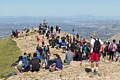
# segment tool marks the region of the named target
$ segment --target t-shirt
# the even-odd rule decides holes
[[[63,67],[61,62],[60,59],[56,58],[54,60],[55,64],[56,62],[56,67],[60,69],[64,68]]]
[[[40,64],[38,63],[40,63],[40,59],[39,59],[36,57],[34,57],[34,58],[30,60],[29,64],[32,65],[32,70],[38,70],[40,68]]]
[[[18,65],[22,65],[24,63],[21,61],[19,61]]]
[[[111,44],[113,47],[112,51],[116,51],[117,49],[117,45],[115,43],[111,43],[108,47],[109,50]]]
[[[66,47],[66,43],[64,42],[62,42],[62,46],[65,47]]]
[[[58,39],[60,44],[61,42],[62,44],[62,39],[61,38]]]
[[[28,57],[27,56],[23,56],[22,61],[24,63],[24,67],[28,66]]]
[[[66,59],[65,59],[67,63],[68,63],[73,60],[74,53],[70,51],[69,51],[67,52],[66,53]]]

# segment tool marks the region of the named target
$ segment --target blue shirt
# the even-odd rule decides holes
[[[66,42],[62,42],[62,46],[65,47],[66,46]]]
[[[40,60],[41,56],[39,52],[37,55],[37,59],[38,57]]]
[[[60,59],[56,58],[54,60],[55,64],[56,62],[56,67],[60,69],[64,68],[63,67],[61,62]]]

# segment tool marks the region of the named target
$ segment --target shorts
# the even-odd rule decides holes
[[[106,57],[107,53],[108,52],[104,52],[103,54],[102,52],[103,57]]]
[[[100,54],[95,52],[92,52],[90,56],[90,61],[94,61],[92,62],[96,61],[94,62],[100,61]]]
[[[66,48],[67,47],[63,47],[64,51]]]

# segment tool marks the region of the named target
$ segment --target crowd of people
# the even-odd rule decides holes
[[[16,29],[17,30],[12,30],[11,35],[12,38],[17,38],[22,35],[27,36],[28,36],[28,35],[30,31],[30,27],[28,25],[28,27],[21,30],[21,32]]]
[[[32,55],[25,53],[24,54],[24,55],[19,57],[18,61],[17,59],[18,64],[19,65],[15,66],[16,71],[20,73],[26,71],[30,71],[35,72],[33,71],[38,71],[42,68],[48,69],[51,72],[58,70],[62,70],[63,68],[63,63],[71,64],[69,63],[72,61],[79,61],[81,65],[83,61],[83,60],[87,60],[91,62],[91,71],[94,72],[98,72],[99,64],[99,62],[100,60],[105,62],[107,61],[112,62],[112,61],[116,62],[120,62],[120,40],[118,44],[117,44],[115,39],[114,38],[112,42],[108,41],[105,41],[103,44],[103,41],[99,38],[97,34],[95,32],[91,37],[91,41],[88,41],[84,38],[81,39],[79,34],[78,34],[71,36],[68,34],[64,36],[58,36],[57,33],[58,35],[61,31],[61,27],[57,25],[55,31],[53,26],[50,27],[45,24],[44,25],[40,24],[39,29],[38,31],[37,31],[39,35],[43,35],[44,36],[48,39],[49,45],[46,45],[44,39],[44,37],[42,37],[42,45],[37,44],[36,49],[36,50],[33,55],[33,57],[30,56]],[[52,55],[51,51],[50,49],[52,48],[58,49],[62,48],[63,50],[62,54],[65,54],[65,60],[63,61],[61,60],[60,53],[53,54],[54,55],[54,59],[51,59],[51,55]],[[39,40],[40,42],[40,38],[38,37],[36,37],[38,42]]]

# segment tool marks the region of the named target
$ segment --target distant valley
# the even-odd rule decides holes
[[[114,35],[118,33],[119,31],[120,33],[120,20],[118,19],[114,20],[116,19],[100,19],[102,18],[98,19],[94,18],[87,19],[83,17],[82,18],[78,17],[77,19],[77,17],[65,18],[51,18],[53,17],[49,18],[45,17],[45,18],[47,21],[49,26],[51,26],[55,27],[56,25],[60,25],[63,32],[71,33],[71,34],[73,33],[72,30],[74,27],[76,35],[77,33],[81,35],[80,36],[84,37],[88,39],[90,39],[91,34],[94,32],[98,33],[100,37],[104,40],[106,40],[110,38]],[[33,27],[38,27],[40,22],[41,23],[42,23],[44,18],[28,17],[0,17],[0,38],[3,38],[10,35],[11,34],[11,30],[16,30],[14,29],[22,30],[20,29],[24,28],[28,26]]]

